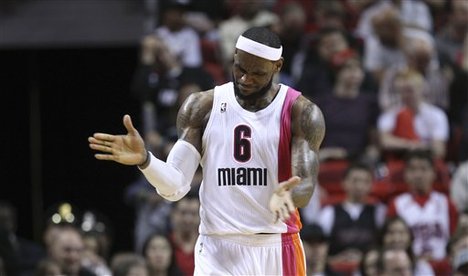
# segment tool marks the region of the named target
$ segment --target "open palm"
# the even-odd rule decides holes
[[[100,152],[95,154],[96,159],[101,160],[108,160],[127,165],[138,165],[143,163],[146,158],[146,151],[143,139],[133,125],[129,115],[125,115],[123,118],[123,123],[127,131],[127,135],[115,135],[104,133],[96,133],[91,137],[88,138],[90,148]]]

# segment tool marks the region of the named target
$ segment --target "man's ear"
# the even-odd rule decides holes
[[[284,62],[284,58],[282,57],[277,61],[275,61],[275,73],[281,72],[280,71],[282,67]]]

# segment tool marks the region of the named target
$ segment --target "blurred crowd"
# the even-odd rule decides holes
[[[468,275],[468,1],[461,0],[145,0],[145,33],[139,44],[139,61],[130,88],[131,94],[141,105],[142,131],[149,150],[164,160],[177,138],[175,125],[177,110],[189,93],[206,90],[231,80],[231,65],[237,37],[249,27],[262,26],[270,28],[280,36],[283,44],[284,66],[275,81],[294,87],[318,105],[324,114],[327,130],[320,152],[319,184],[309,205],[301,210],[303,225],[301,236],[305,247],[308,275]],[[199,223],[197,190],[202,178],[199,172],[193,180],[191,193],[183,199],[172,203],[161,198],[143,176],[128,184],[123,203],[135,209],[134,247],[124,252],[113,252],[112,247],[112,227],[106,216],[95,211],[77,212],[75,206],[65,203],[52,207],[40,244],[16,236],[15,207],[7,202],[0,203],[0,275],[192,275],[194,267],[194,249]]]

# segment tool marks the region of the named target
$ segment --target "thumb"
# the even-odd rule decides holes
[[[136,135],[138,133],[136,129],[134,127],[131,118],[127,113],[123,118],[123,123],[129,135]]]
[[[301,179],[301,178],[297,176],[290,177],[287,181],[283,182],[280,186],[282,189],[287,191],[292,189],[298,185],[300,183]]]

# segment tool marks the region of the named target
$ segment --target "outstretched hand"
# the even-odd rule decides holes
[[[301,180],[301,178],[297,176],[294,176],[286,181],[280,183],[278,187],[273,194],[270,200],[269,205],[270,210],[275,214],[275,223],[279,220],[283,221],[287,221],[295,210],[295,206],[292,199],[291,190],[299,184]]]
[[[91,137],[88,138],[89,146],[90,148],[100,152],[95,154],[95,158],[99,160],[108,160],[127,165],[140,165],[146,162],[147,153],[143,139],[133,125],[129,115],[124,115],[123,119],[123,123],[127,131],[127,135],[115,135],[103,133],[96,133]]]

